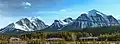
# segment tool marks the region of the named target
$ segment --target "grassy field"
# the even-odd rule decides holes
[[[120,41],[34,41],[30,42],[26,41],[18,41],[14,42],[16,41],[11,42],[5,41],[0,41],[0,44],[120,44]]]

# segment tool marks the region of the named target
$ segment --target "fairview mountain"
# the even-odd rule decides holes
[[[17,32],[32,31],[36,31],[49,32],[53,32],[64,31],[68,31],[76,29],[83,30],[81,29],[88,28],[99,27],[108,26],[112,26],[119,25],[119,22],[116,20],[118,19],[116,19],[111,15],[107,15],[103,13],[96,10],[92,10],[87,13],[89,14],[84,13],[79,16],[78,18],[74,19],[70,18],[70,17],[63,20],[54,20],[53,24],[49,25],[51,26],[46,25],[43,21],[38,19],[39,18],[26,19],[28,18],[23,18],[18,21],[14,23],[12,23],[5,27],[0,30],[0,33],[4,33]]]

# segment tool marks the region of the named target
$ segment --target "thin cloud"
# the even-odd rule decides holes
[[[73,9],[61,9],[57,11],[38,11],[35,13],[40,13],[38,14],[43,13],[58,13],[56,14],[63,13],[69,13],[74,11],[70,11]],[[76,12],[76,11],[75,10],[75,12]]]
[[[71,11],[73,9],[61,9],[60,12],[64,12]]]
[[[81,14],[82,13],[78,11],[74,11],[73,9],[62,9],[58,11],[38,11],[35,13],[40,14],[46,14],[50,13],[61,14],[73,14],[77,13]],[[84,11],[84,13],[85,13],[85,12]]]
[[[59,11],[37,11],[36,13],[40,14],[43,13],[59,13]]]
[[[66,12],[68,10],[66,9],[61,9],[60,12]]]

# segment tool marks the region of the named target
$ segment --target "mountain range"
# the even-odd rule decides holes
[[[89,13],[84,13],[79,16],[78,18],[74,19],[73,19],[70,17],[67,18],[63,20],[54,20],[54,22],[49,26],[43,22],[44,21],[37,19],[39,18],[33,18],[29,19],[27,18],[23,18],[14,23],[12,23],[5,27],[1,29],[0,28],[0,33],[20,33],[34,31],[49,32],[55,32],[64,31],[79,30],[83,30],[85,28],[92,28],[97,27],[110,26],[114,26],[119,25],[119,21],[116,19],[111,15],[107,15],[94,9],[90,11],[87,12]]]

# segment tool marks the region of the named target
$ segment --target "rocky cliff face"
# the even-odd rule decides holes
[[[88,14],[80,14],[82,15],[78,17],[75,22],[76,22],[79,28],[85,28],[90,27],[92,23],[91,24],[90,18],[86,15]]]
[[[20,33],[24,33],[25,31],[18,29],[12,27],[15,27],[14,23],[12,23],[10,24],[4,28],[3,27],[0,31],[0,33],[10,33],[15,34],[13,33],[19,34]]]
[[[106,17],[108,18],[108,26],[112,26],[117,25],[120,23],[111,15]]]
[[[60,20],[59,20],[55,20],[54,23],[49,27],[52,28],[53,28],[57,30],[62,30],[60,29],[64,27],[63,21],[62,23]]]
[[[70,17],[63,20],[63,21],[67,23],[68,24],[73,22],[74,20]]]
[[[101,12],[100,12],[96,10],[92,10],[87,13],[89,14],[85,14],[85,13],[80,15],[77,19],[72,21],[72,23],[70,23],[64,28],[68,27],[66,28],[68,29],[72,27],[73,28],[77,28],[78,29],[79,28],[80,29],[94,27],[99,27],[108,26],[112,26],[119,25],[118,21],[112,16],[111,15],[109,16],[106,15]]]
[[[32,18],[31,21],[36,28],[36,30],[40,30],[45,28],[49,26],[47,25],[42,21],[37,18]]]
[[[23,18],[21,19],[15,23],[13,24],[15,24],[15,28],[27,31],[34,31],[37,27],[31,22],[30,21],[30,20],[26,18]]]
[[[90,18],[92,22],[92,27],[96,27],[107,26],[111,26],[118,25],[119,24],[117,20],[112,16],[110,16],[112,15],[108,16],[96,10],[92,10],[90,11],[89,11],[88,15]]]
[[[105,15],[100,12],[96,10],[92,10],[88,12],[88,15],[91,21],[92,25],[92,27],[96,27],[107,26],[108,22],[107,23],[108,18],[106,18],[106,15]]]

